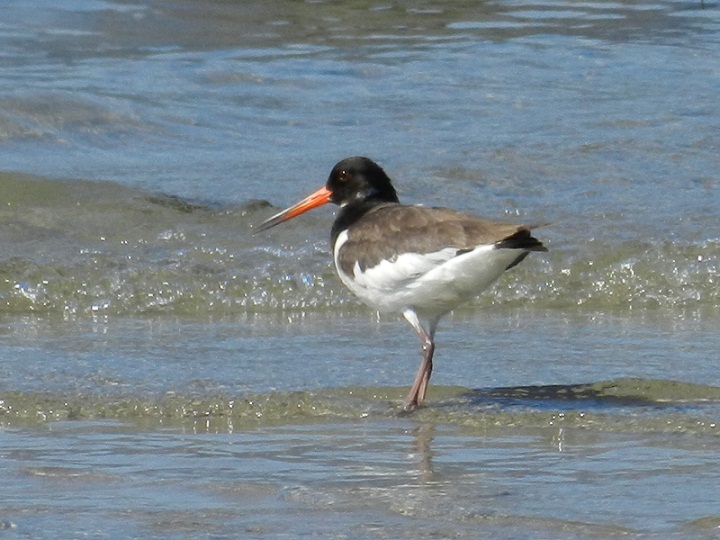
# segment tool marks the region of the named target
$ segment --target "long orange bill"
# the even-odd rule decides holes
[[[297,216],[319,206],[329,203],[332,192],[324,186],[301,201],[291,207],[284,210],[266,220],[257,226],[257,230],[252,234],[256,234]]]

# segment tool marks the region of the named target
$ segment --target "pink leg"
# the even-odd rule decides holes
[[[432,361],[435,347],[433,338],[437,321],[431,321],[430,329],[430,333],[426,332],[420,323],[416,313],[411,308],[402,313],[416,331],[422,343],[423,358],[413,383],[404,404],[405,411],[411,411],[415,409],[424,401],[429,381],[432,373],[433,365]]]

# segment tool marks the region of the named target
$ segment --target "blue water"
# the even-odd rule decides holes
[[[0,475],[0,536],[29,538],[508,538],[712,538],[720,524],[718,477],[720,252],[718,4],[710,1],[608,2],[499,1],[487,3],[206,2],[28,1],[0,6]],[[335,161],[358,153],[374,158],[389,172],[404,202],[448,206],[484,216],[546,225],[537,231],[550,252],[531,256],[488,291],[442,321],[427,408],[403,416],[399,408],[420,358],[416,335],[400,317],[378,316],[357,302],[333,274],[328,244],[332,210],[322,209],[256,237],[253,226],[322,185]]]

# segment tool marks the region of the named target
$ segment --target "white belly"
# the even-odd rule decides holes
[[[498,279],[511,263],[521,255],[524,250],[497,249],[492,245],[482,245],[467,253],[456,255],[457,248],[449,248],[429,254],[406,253],[392,261],[385,260],[373,267],[363,270],[356,264],[350,276],[337,265],[337,254],[347,238],[346,230],[336,240],[334,257],[337,271],[344,284],[365,303],[380,311],[403,311],[409,307],[423,315],[440,315],[471,299]]]

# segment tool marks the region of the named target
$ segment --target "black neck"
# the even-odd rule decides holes
[[[380,205],[393,204],[385,201],[374,199],[368,199],[352,203],[340,208],[340,210],[333,224],[331,231],[331,246],[334,246],[338,236],[343,231],[347,229],[369,212]]]

